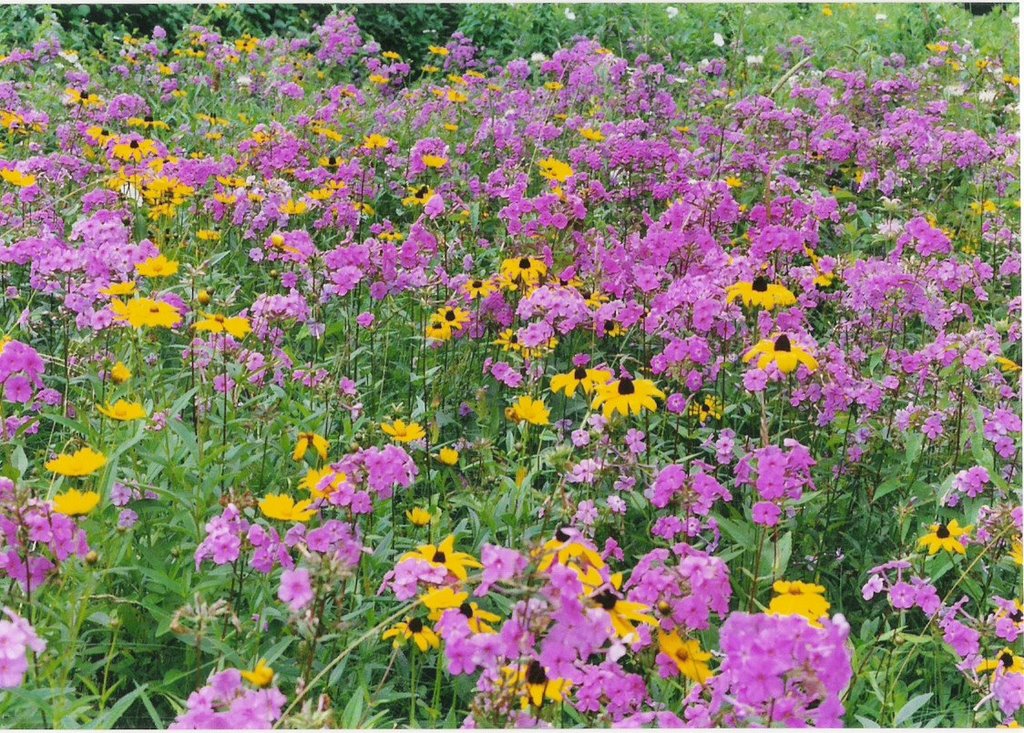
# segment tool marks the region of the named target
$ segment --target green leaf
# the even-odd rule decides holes
[[[928,692],[917,695],[910,699],[895,715],[893,721],[893,727],[899,727],[905,723],[932,698],[934,693]]]

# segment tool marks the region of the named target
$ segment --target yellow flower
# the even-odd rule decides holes
[[[525,395],[518,398],[515,403],[506,410],[506,417],[516,422],[526,422],[533,425],[543,426],[549,424],[550,411],[542,400],[538,400]]]
[[[486,298],[490,296],[496,289],[495,285],[489,280],[473,279],[466,282],[463,286],[464,291],[471,299]]]
[[[372,74],[368,77],[370,82],[381,86],[388,84],[390,80],[389,77],[379,74]]]
[[[36,183],[36,177],[32,175],[22,173],[18,171],[4,168],[0,170],[0,177],[7,183],[20,188],[30,187]]]
[[[428,618],[432,621],[439,621],[444,610],[460,607],[468,598],[468,592],[457,592],[448,586],[433,589],[422,595],[419,600],[430,612]]]
[[[581,136],[590,141],[600,142],[604,140],[605,138],[604,134],[593,128],[586,127],[579,130]]]
[[[329,448],[329,444],[327,440],[318,434],[309,432],[299,434],[297,443],[292,455],[293,460],[298,461],[302,461],[311,445],[322,460],[326,460]]]
[[[117,384],[121,384],[132,378],[132,372],[119,360],[112,368],[110,374],[112,380]]]
[[[308,209],[308,205],[303,201],[296,201],[290,199],[280,206],[280,213],[291,215],[300,215],[305,213]]]
[[[418,546],[417,551],[407,553],[401,557],[401,561],[412,559],[418,559],[426,561],[435,567],[444,567],[460,580],[465,581],[468,577],[467,568],[481,568],[481,564],[468,554],[454,551],[454,535],[450,535],[437,546],[429,545]]]
[[[608,420],[617,412],[626,417],[630,414],[639,415],[644,408],[653,412],[657,412],[657,404],[654,398],[664,399],[665,395],[651,380],[623,378],[600,385],[596,385],[596,395],[592,403],[592,409],[602,408],[602,414]]]
[[[195,323],[194,328],[198,331],[208,331],[215,334],[226,332],[235,338],[242,339],[252,330],[248,320],[243,317],[227,317],[219,315],[205,315],[204,319]]]
[[[819,620],[823,615],[827,617],[830,604],[823,596],[825,590],[823,586],[795,581],[787,581],[781,580],[774,583],[773,589],[777,594],[771,601],[766,614],[778,616],[797,615],[804,617],[815,627],[821,627]]]
[[[136,298],[125,303],[119,300],[112,301],[111,308],[117,320],[127,321],[133,328],[154,327],[173,327],[179,324],[183,318],[177,309],[168,303],[153,300],[149,298]]]
[[[430,648],[438,648],[441,640],[432,629],[424,624],[421,619],[413,618],[397,624],[383,634],[382,639],[394,638],[393,646],[398,649],[405,641],[412,640],[420,651],[424,653]]]
[[[557,704],[562,702],[565,696],[571,689],[572,683],[568,680],[560,678],[549,678],[543,665],[538,660],[532,660],[526,665],[503,667],[503,686],[515,691],[520,695],[522,709],[527,709],[531,704],[535,707],[540,708],[546,700]]]
[[[513,285],[520,282],[527,285],[535,285],[547,272],[547,265],[541,260],[531,257],[509,258],[502,261],[501,272]]]
[[[100,500],[99,494],[93,491],[82,492],[72,489],[54,497],[53,502],[54,511],[67,516],[77,516],[86,515],[95,509]]]
[[[995,659],[982,661],[976,668],[976,672],[980,674],[990,671],[1002,670],[1002,674],[1024,674],[1024,658],[1015,655],[1012,649],[1008,647],[1002,649]]]
[[[409,189],[410,195],[402,198],[402,205],[407,207],[418,206],[424,206],[432,200],[436,194],[434,190],[425,184]]]
[[[648,606],[641,603],[624,600],[616,591],[618,586],[621,582],[621,574],[616,574],[612,581],[616,589],[606,588],[589,597],[591,602],[608,613],[614,631],[617,636],[627,643],[639,640],[633,621],[653,626],[658,626],[658,620],[643,611],[649,610]]]
[[[307,490],[317,499],[322,499],[327,497],[338,489],[341,485],[347,481],[347,475],[342,472],[338,472],[328,466],[322,469],[310,468],[304,478],[299,484],[299,488]]]
[[[430,168],[437,169],[443,168],[448,162],[447,158],[440,156],[428,154],[421,156],[421,162],[426,166]]]
[[[167,277],[176,274],[179,268],[178,262],[169,260],[163,255],[157,255],[135,265],[136,271],[144,277],[153,278]]]
[[[51,472],[70,477],[82,477],[94,473],[106,464],[106,457],[101,453],[85,447],[72,454],[60,454],[54,459],[47,462],[44,466]]]
[[[756,355],[758,359],[757,364],[758,369],[764,369],[770,364],[774,362],[780,371],[786,375],[795,371],[798,365],[803,364],[809,371],[815,371],[818,367],[818,362],[808,351],[798,344],[793,342],[788,335],[784,333],[771,338],[761,340],[744,355],[743,362],[750,362]]]
[[[1004,373],[1009,373],[1021,371],[1021,366],[1017,364],[1013,361],[1002,356],[1000,356],[995,358],[995,362]]]
[[[264,515],[269,518],[283,521],[306,522],[316,514],[316,510],[309,508],[313,500],[304,500],[296,503],[292,497],[285,495],[276,495],[272,494],[264,497],[259,503],[259,508]]]
[[[432,519],[432,515],[425,509],[418,507],[416,507],[411,510],[407,510],[405,514],[408,521],[415,526],[420,527],[428,525]]]
[[[742,187],[743,184],[741,179],[733,176],[729,176],[724,179],[724,183],[725,182],[729,188],[737,188]]]
[[[404,443],[408,443],[425,438],[425,432],[422,426],[418,423],[414,422],[406,423],[402,420],[396,420],[391,423],[381,423],[381,430],[397,442]]]
[[[131,281],[114,283],[100,291],[101,294],[113,297],[132,295],[134,293],[136,286],[135,282]]]
[[[268,666],[266,659],[260,658],[253,671],[241,671],[241,676],[257,688],[266,688],[272,681],[274,674],[274,670]]]
[[[676,630],[671,633],[659,632],[659,650],[673,661],[681,674],[693,681],[702,685],[713,676],[707,663],[712,658],[711,654],[701,649],[700,642],[695,639],[682,639]]]
[[[428,51],[432,54],[444,57],[449,55],[449,49],[433,45],[428,46]]]
[[[132,421],[146,418],[147,414],[141,403],[135,402],[128,402],[120,398],[117,402],[112,405],[102,406],[97,406],[97,410],[103,415],[113,420],[122,421]]]
[[[426,331],[426,337],[435,340],[446,341],[451,339],[455,331],[461,331],[469,320],[470,314],[462,308],[446,306],[431,315]]]
[[[596,388],[607,383],[613,376],[611,372],[603,369],[588,369],[582,366],[578,366],[572,371],[562,374],[558,374],[551,378],[550,388],[553,393],[563,392],[567,398],[571,398],[575,396],[577,388],[582,387],[584,393],[589,396]]]
[[[368,136],[365,136],[363,142],[363,147],[368,150],[372,150],[386,148],[391,145],[391,139],[382,135],[374,133]]]
[[[457,450],[450,448],[442,448],[439,452],[437,457],[440,462],[446,465],[452,466],[457,464],[459,460],[459,453]]]
[[[929,533],[919,538],[917,547],[927,547],[929,556],[936,555],[940,550],[965,555],[965,548],[958,538],[967,535],[973,526],[962,527],[955,519],[947,524],[939,523],[931,525]]]
[[[738,298],[742,299],[743,304],[748,307],[752,306],[771,310],[777,307],[786,307],[796,304],[796,299],[792,292],[782,285],[770,283],[762,276],[757,276],[752,282],[742,281],[727,288],[727,302],[731,303]]]
[[[542,177],[552,181],[563,183],[575,174],[573,169],[567,164],[554,158],[547,158],[542,160],[538,164]]]
[[[154,155],[158,153],[155,143],[151,140],[146,139],[140,140],[133,139],[129,141],[123,140],[114,145],[113,152],[116,157],[123,161],[132,161],[136,163],[141,162],[142,158],[147,156]]]

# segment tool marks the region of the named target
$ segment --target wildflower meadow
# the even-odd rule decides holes
[[[1021,465],[1021,285],[1018,9],[1011,4],[979,17],[956,5],[533,6],[549,36],[526,35],[522,8],[461,9],[459,30],[400,39],[359,25],[374,9],[326,9],[260,30],[238,6],[175,7],[176,27],[96,33],[0,6],[0,623],[0,722],[5,728],[636,727],[989,727],[1024,723]]]

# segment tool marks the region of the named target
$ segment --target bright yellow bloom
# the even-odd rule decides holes
[[[519,397],[506,411],[506,416],[511,420],[517,422],[526,422],[533,425],[543,426],[549,424],[550,411],[542,400],[538,400],[525,395]]]
[[[54,459],[47,462],[44,466],[51,472],[70,477],[82,477],[94,473],[106,464],[106,457],[101,453],[85,447],[72,454],[60,454]]]
[[[428,618],[432,621],[438,621],[445,610],[457,608],[467,600],[469,594],[465,592],[457,592],[447,585],[442,587],[435,588],[422,595],[419,600],[430,612]]]
[[[146,418],[147,414],[141,403],[135,402],[130,402],[120,399],[112,405],[102,406],[97,405],[97,410],[103,415],[113,420],[122,421],[132,421]]]
[[[657,619],[645,612],[649,610],[648,606],[639,602],[625,601],[614,589],[606,588],[590,597],[590,601],[597,607],[602,609],[608,613],[615,635],[627,643],[639,640],[633,621],[653,626],[659,625]],[[621,584],[621,574],[617,574],[613,581],[614,586],[616,579]]]
[[[0,170],[0,177],[7,183],[20,188],[24,188],[29,187],[35,184],[37,179],[34,175],[25,174],[15,170],[5,168]]]
[[[625,416],[631,414],[638,415],[645,409],[656,412],[657,404],[654,398],[665,399],[665,394],[650,380],[623,377],[618,380],[614,380],[605,384],[596,386],[596,395],[592,403],[592,409],[602,408],[602,414],[608,420],[617,412]]]
[[[597,388],[608,383],[612,377],[612,372],[601,369],[590,369],[580,366],[567,373],[555,375],[551,379],[550,388],[553,393],[563,392],[567,398],[571,398],[575,396],[577,388],[582,387],[584,394],[589,396]]]
[[[571,689],[572,683],[568,680],[560,678],[549,678],[543,665],[538,660],[531,660],[528,664],[504,667],[502,685],[514,691],[521,697],[521,705],[524,710],[528,709],[531,704],[535,707],[540,708],[546,700],[557,704],[562,702]]]
[[[658,640],[660,651],[672,659],[681,674],[693,681],[702,685],[713,676],[707,663],[713,657],[710,653],[701,649],[700,642],[695,639],[682,639],[676,630],[671,633],[659,632]]]
[[[929,533],[919,538],[918,547],[927,547],[929,556],[936,555],[940,550],[965,555],[965,548],[958,538],[967,535],[973,526],[962,527],[955,519],[947,524],[941,523],[931,525]]]
[[[393,647],[398,649],[405,641],[412,640],[422,653],[426,653],[429,648],[439,648],[440,640],[436,633],[429,627],[425,625],[421,619],[413,618],[397,624],[383,634],[382,639],[394,638]]]
[[[169,260],[162,254],[136,264],[135,268],[138,273],[144,277],[153,278],[167,277],[176,274],[179,268],[178,262]]]
[[[291,215],[300,215],[305,213],[308,209],[308,205],[303,201],[296,201],[290,199],[280,206],[280,213]]]
[[[264,515],[269,518],[283,521],[306,522],[316,514],[316,510],[309,508],[313,500],[304,500],[296,503],[292,497],[285,495],[276,495],[272,494],[264,497],[259,503],[259,508]]]
[[[426,338],[442,341],[450,340],[456,331],[461,331],[469,321],[471,315],[462,308],[446,306],[431,315],[426,331]]]
[[[1016,655],[1011,648],[1005,646],[994,659],[981,662],[976,668],[976,672],[980,674],[990,671],[994,672],[1001,669],[1003,674],[1024,674],[1024,658]]]
[[[299,487],[309,491],[316,500],[326,498],[347,481],[347,475],[342,472],[338,472],[328,466],[321,469],[310,468],[303,480],[299,483]]]
[[[750,362],[754,357],[758,357],[757,365],[758,369],[764,369],[773,362],[783,374],[789,374],[796,370],[797,366],[803,364],[810,372],[818,369],[818,362],[808,351],[798,344],[793,342],[788,335],[784,333],[771,338],[761,340],[744,355],[743,362]]]
[[[93,511],[99,503],[100,499],[99,494],[93,491],[82,492],[72,489],[62,494],[56,495],[53,499],[53,507],[55,512],[68,516],[77,516],[86,515]]]
[[[173,327],[181,323],[182,317],[176,308],[168,303],[153,300],[149,298],[135,298],[125,303],[119,300],[112,301],[111,308],[117,320],[127,321],[133,328],[154,327]]]
[[[101,294],[113,297],[132,295],[136,288],[135,282],[131,281],[114,283],[100,291]]]
[[[407,510],[405,514],[408,521],[415,526],[420,527],[428,525],[432,519],[432,515],[425,509],[418,507],[416,507],[411,510]]]
[[[136,163],[140,163],[143,157],[157,155],[158,151],[154,142],[148,139],[138,140],[133,140],[127,141],[121,141],[116,144],[113,149],[114,156],[123,161],[132,161]]]
[[[449,55],[449,49],[433,45],[428,46],[428,51],[432,54],[444,57]]]
[[[112,368],[110,374],[112,380],[117,384],[121,384],[132,378],[132,372],[119,360]]]
[[[552,181],[563,183],[575,174],[573,169],[567,164],[554,158],[547,158],[542,160],[538,164],[542,177]]]
[[[251,327],[247,318],[241,317],[226,317],[223,315],[210,315],[206,314],[204,319],[197,322],[193,327],[198,331],[208,331],[212,333],[217,334],[225,332],[237,339],[243,339],[247,334],[251,332]]]
[[[727,288],[727,302],[730,303],[739,298],[746,307],[757,307],[772,310],[777,307],[786,307],[796,304],[796,299],[792,292],[782,285],[770,283],[762,276],[757,276],[752,282],[742,281]]]
[[[771,601],[766,614],[778,616],[797,615],[804,617],[810,622],[812,626],[821,627],[819,620],[822,616],[827,617],[830,604],[823,596],[825,588],[821,585],[792,581],[778,580],[773,585],[773,589],[777,594]]]
[[[448,159],[441,156],[427,154],[422,156],[421,157],[421,162],[426,166],[430,168],[437,169],[443,168],[448,163]]]
[[[391,423],[381,423],[381,430],[395,441],[401,443],[408,443],[425,438],[425,432],[423,428],[419,423],[415,422],[406,423],[402,420],[396,420]]]
[[[273,679],[274,671],[267,663],[262,657],[252,671],[241,671],[241,676],[247,681],[256,687],[261,688],[267,687]]]
[[[363,142],[363,147],[368,150],[372,150],[386,148],[391,145],[391,138],[375,133],[368,136],[365,136]]]
[[[604,134],[598,130],[586,127],[579,130],[581,136],[590,141],[599,142],[603,141],[605,138]]]
[[[327,440],[318,434],[309,432],[299,434],[297,443],[292,455],[293,460],[298,461],[302,461],[311,445],[322,460],[326,460],[329,448],[329,444]]]
[[[490,296],[496,289],[495,285],[489,280],[473,279],[466,282],[463,286],[464,291],[471,299],[486,298]]]
[[[519,258],[509,258],[502,261],[501,272],[513,285],[519,282],[529,285],[535,285],[547,272],[547,265],[541,260],[531,257],[521,257]]]
[[[412,559],[418,559],[426,561],[435,567],[444,567],[460,580],[465,581],[468,577],[467,568],[481,568],[481,564],[468,554],[454,550],[455,535],[450,535],[437,546],[429,545],[418,546],[417,551],[407,553],[401,557],[401,561]]]
[[[439,452],[437,457],[440,462],[446,465],[452,466],[457,464],[459,460],[459,453],[457,450],[450,448],[442,448]]]

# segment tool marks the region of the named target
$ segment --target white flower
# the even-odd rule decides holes
[[[715,33],[713,38],[713,42],[715,46],[719,47],[723,47],[725,43],[723,36],[719,33]]]
[[[671,19],[676,18],[679,14],[679,10],[674,6],[668,6],[666,9],[667,16]]]
[[[237,77],[236,82],[240,86],[250,86],[252,83],[252,78],[248,75],[242,74]]]
[[[990,103],[994,101],[996,94],[995,90],[986,90],[979,93],[978,97],[980,102],[986,103]]]
[[[746,62],[748,65],[755,66],[763,64],[764,60],[763,55],[748,55],[746,58]]]
[[[887,15],[884,13],[879,12],[875,16],[875,20],[880,22],[883,21],[887,20]]]
[[[539,52],[535,52],[530,56],[532,62],[539,63],[544,61],[548,58],[543,53]]]
[[[576,20],[576,16],[574,12],[570,8],[566,8],[564,12],[566,19],[572,21]]]

